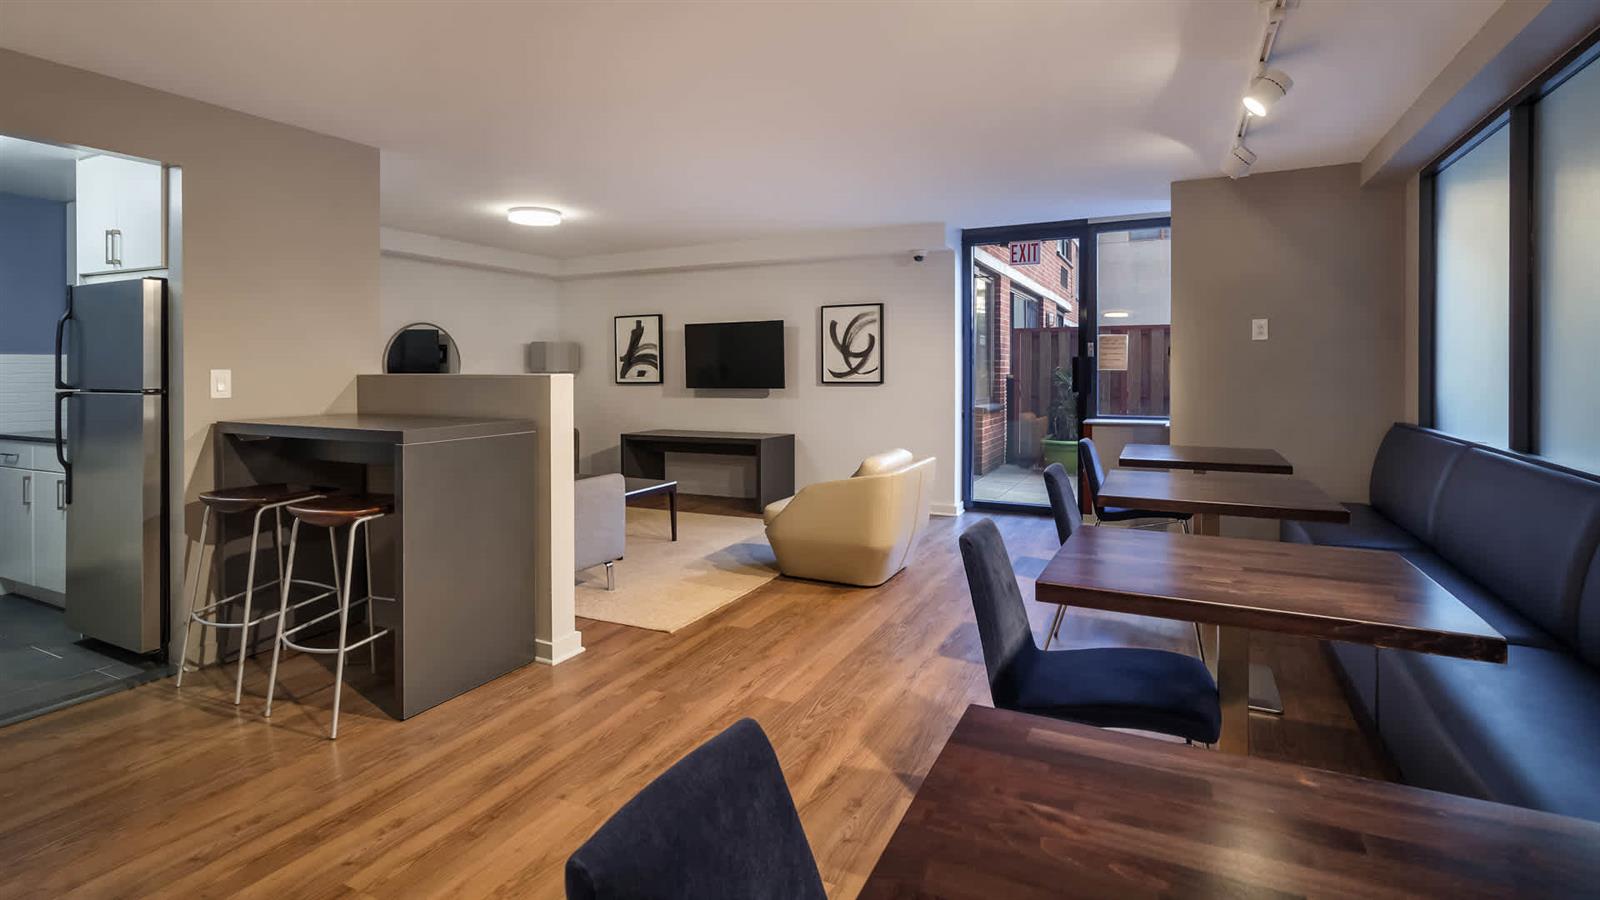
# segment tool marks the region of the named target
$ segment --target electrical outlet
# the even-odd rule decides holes
[[[1264,318],[1256,318],[1252,320],[1251,335],[1252,341],[1265,341],[1269,339],[1268,323],[1268,319]]]
[[[232,382],[231,369],[212,369],[210,373],[210,398],[215,399],[226,399],[232,397]]]

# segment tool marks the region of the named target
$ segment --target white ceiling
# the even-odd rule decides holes
[[[1165,210],[1169,181],[1214,175],[1230,135],[1263,16],[1257,0],[1076,2],[600,3],[103,0],[0,0],[0,44],[13,49],[380,147],[384,225],[493,246],[561,257],[789,234],[803,230],[932,222],[964,227]],[[1499,4],[1498,0],[1305,0],[1288,17],[1273,62],[1293,75],[1295,89],[1250,139],[1261,171],[1359,160]],[[517,204],[557,206],[570,212],[569,225],[526,230],[505,223],[501,210]]]

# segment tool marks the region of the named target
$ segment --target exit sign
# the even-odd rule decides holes
[[[1042,240],[1033,241],[1015,242],[1009,244],[1010,264],[1019,266],[1040,264]]]

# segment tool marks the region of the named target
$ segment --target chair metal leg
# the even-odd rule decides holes
[[[345,575],[342,580],[340,600],[339,627],[333,700],[332,721],[330,731],[330,741],[337,738],[338,724],[342,695],[342,678],[347,652],[347,629],[354,561],[355,545],[360,522],[351,525],[347,543]],[[330,544],[336,539],[336,532],[330,528]]]
[[[604,563],[607,580],[607,591],[615,591],[614,561],[608,561]]]
[[[1044,645],[1044,649],[1048,650],[1053,641],[1057,636],[1061,627],[1067,607],[1064,605],[1059,605],[1055,614]]]
[[[290,541],[284,580],[280,584],[281,603],[277,623],[278,629],[275,641],[265,708],[263,713],[264,717],[270,717],[275,689],[277,672],[283,644],[288,609],[289,591],[295,558],[300,520],[296,518],[291,527]]]
[[[196,553],[197,563],[194,583],[182,651],[180,657],[175,687],[181,687],[184,674],[187,665],[189,645],[199,604],[200,591],[202,582],[208,580],[203,578],[205,571],[206,542],[208,534],[208,528],[211,514],[209,508],[202,508],[202,528]]]

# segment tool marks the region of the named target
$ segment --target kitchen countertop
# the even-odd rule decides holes
[[[55,435],[53,431],[32,431],[12,432],[0,431],[0,440],[8,440],[35,443],[50,444],[55,444]]]
[[[336,414],[325,415],[217,422],[217,433],[230,435],[401,444],[412,444],[497,436],[533,432],[536,427],[532,420],[476,417],[370,414]]]

